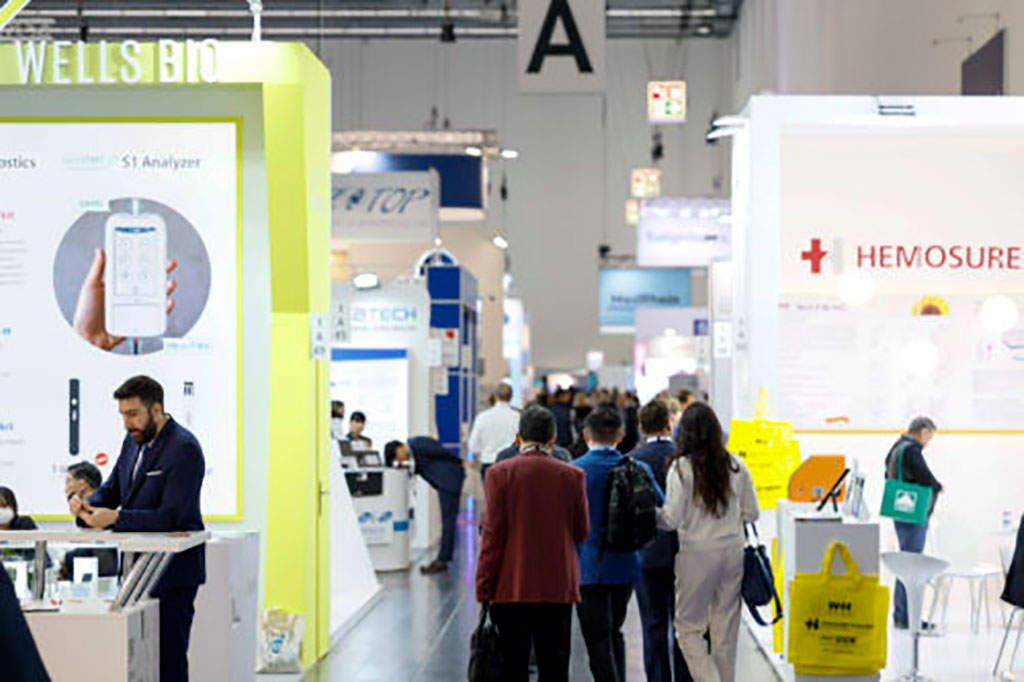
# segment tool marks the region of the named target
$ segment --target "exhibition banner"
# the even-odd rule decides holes
[[[599,271],[598,288],[598,322],[602,333],[633,333],[635,329],[635,312],[638,307],[659,308],[686,307],[690,302],[690,271],[685,269],[644,270],[640,269],[604,269]]]
[[[439,232],[440,192],[438,173],[432,169],[425,172],[332,175],[332,190],[333,239],[345,241],[420,241],[433,243]]]
[[[584,0],[521,0],[518,5],[519,28],[518,45],[519,91],[526,93],[547,93],[554,94],[604,92],[606,83],[606,9],[605,4]]]
[[[929,414],[945,430],[998,431],[1020,429],[1024,416],[1024,324],[1024,235],[1019,228],[1024,202],[1016,181],[1024,172],[1024,138],[998,135],[855,134],[783,136],[781,151],[782,178],[779,284],[778,386],[781,414],[801,429],[869,431],[902,429],[914,415]]]
[[[720,199],[655,198],[647,198],[640,201],[640,216],[637,228],[637,264],[644,267],[707,267],[713,262],[731,259],[731,226],[730,201]]]
[[[410,437],[409,426],[410,364],[408,353],[405,348],[335,348],[332,352],[331,377],[331,399],[345,402],[347,416],[357,411],[363,412],[367,418],[365,434],[373,440],[373,450],[383,455],[384,445],[393,440],[405,441]]]
[[[14,486],[24,512],[51,516],[67,513],[63,477],[68,466],[84,460],[96,464],[106,478],[113,469],[126,433],[112,392],[127,378],[145,373],[164,385],[166,411],[195,434],[203,448],[207,467],[201,503],[206,516],[233,517],[239,513],[239,183],[239,124],[232,120],[181,121],[27,122],[0,120],[0,463],[4,484]]]

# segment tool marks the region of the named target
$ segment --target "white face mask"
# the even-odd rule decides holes
[[[337,438],[343,438],[345,435],[345,419],[335,417],[331,419],[331,431],[333,436]]]
[[[6,525],[13,521],[14,517],[14,510],[8,507],[4,507],[0,509],[0,525]]]

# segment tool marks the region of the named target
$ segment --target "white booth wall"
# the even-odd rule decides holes
[[[1019,268],[991,271],[884,269],[868,274],[875,294],[859,308],[840,298],[837,265],[847,273],[857,271],[857,248],[869,243],[897,245],[975,245],[1021,248],[1019,221],[1024,205],[1016,180],[1024,171],[1024,101],[1011,98],[899,98],[916,107],[916,117],[879,117],[876,98],[753,97],[748,108],[749,124],[734,137],[734,230],[732,408],[734,419],[751,417],[760,387],[768,390],[770,418],[794,422],[803,454],[843,454],[857,459],[867,476],[866,505],[873,515],[880,508],[885,456],[897,435],[918,413],[935,415],[941,431],[926,455],[937,477],[947,485],[936,514],[941,529],[943,514],[974,531],[983,560],[997,562],[998,532],[1005,512],[1018,519],[1023,505],[1014,478],[1024,456],[1024,435],[1017,417],[1022,384],[995,385],[996,378],[982,385],[974,351],[983,340],[977,306],[989,295],[1007,294],[1024,304],[1024,278]],[[847,333],[832,331],[832,339],[811,337],[792,317],[810,309],[805,321],[813,326],[846,314]],[[943,296],[953,312],[948,318],[912,318],[913,304],[927,295]],[[822,262],[822,274],[813,275],[810,262],[801,257],[817,237],[831,253]],[[936,348],[939,362],[908,374],[906,364],[918,362],[906,347],[932,353],[928,344]],[[1003,414],[995,420],[985,402],[991,392],[1002,398]],[[1005,352],[998,371],[1020,377]],[[890,524],[883,524],[883,545],[894,545]],[[876,330],[892,326],[896,341]],[[882,157],[863,154],[872,148]]]

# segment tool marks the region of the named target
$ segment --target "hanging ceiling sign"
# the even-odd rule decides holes
[[[518,8],[519,18],[518,51],[519,77],[519,90],[526,93],[584,93],[605,91],[605,71],[606,47],[605,24],[605,3],[585,0],[520,0]]]
[[[413,172],[334,175],[332,181],[333,238],[344,241],[415,241],[432,242],[438,235],[439,225],[440,195],[438,174],[433,170],[425,172]]]
[[[730,201],[722,199],[650,198],[641,200],[640,205],[636,252],[637,262],[641,267],[708,267],[712,262],[731,259],[731,216]]]
[[[648,119],[650,124],[666,124],[685,123],[687,114],[686,83],[682,81],[653,81],[648,83],[647,93]]]

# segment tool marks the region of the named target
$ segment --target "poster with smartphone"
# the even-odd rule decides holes
[[[238,514],[238,247],[238,124],[233,121],[186,121],[22,122],[0,120],[0,484],[15,490],[22,513],[44,516],[67,514],[63,479],[68,466],[84,460],[97,465],[106,479],[117,461],[125,431],[112,393],[126,378],[145,373],[164,385],[166,411],[198,437],[205,455],[207,468],[202,494],[202,510],[206,517],[229,517]]]

